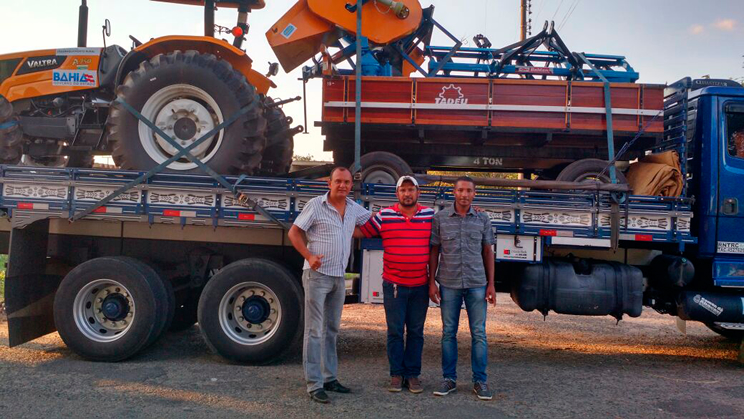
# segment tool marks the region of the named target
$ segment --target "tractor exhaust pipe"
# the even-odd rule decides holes
[[[87,47],[87,40],[88,18],[88,13],[87,0],[82,0],[82,4],[79,8],[78,36],[78,41],[77,46],[81,48]]]

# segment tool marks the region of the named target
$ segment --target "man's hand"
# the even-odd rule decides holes
[[[434,303],[439,304],[440,304],[441,298],[439,289],[436,284],[430,284],[429,289],[429,297]]]
[[[486,301],[491,304],[495,306],[496,304],[496,296],[495,287],[492,285],[488,285],[486,289]]]
[[[310,255],[307,259],[308,262],[311,269],[316,270],[316,271],[321,267],[322,263],[321,259],[325,256],[323,255]]]

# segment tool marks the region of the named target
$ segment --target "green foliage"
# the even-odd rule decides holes
[[[293,161],[298,161],[307,162],[312,161],[314,160],[314,156],[310,154],[302,156],[303,155],[294,155],[293,157]]]

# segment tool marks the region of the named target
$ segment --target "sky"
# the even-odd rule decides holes
[[[671,83],[683,77],[744,78],[744,0],[531,0],[533,34],[540,31],[545,20],[554,20],[561,36],[569,49],[579,52],[624,55],[645,83]],[[203,10],[198,7],[155,2],[147,0],[88,0],[89,12],[88,46],[102,46],[101,26],[107,17],[112,23],[112,35],[106,42],[120,45],[127,49],[131,48],[130,34],[143,41],[166,35],[203,35]],[[79,0],[0,0],[0,16],[4,17],[0,30],[0,54],[21,51],[76,46]],[[472,36],[484,33],[495,47],[505,46],[519,40],[519,0],[422,0],[422,6],[435,5],[435,19],[457,37],[472,45]],[[250,30],[244,48],[254,62],[254,68],[263,74],[276,59],[265,38],[264,33],[294,4],[296,0],[266,0],[267,8],[250,13]],[[307,97],[309,134],[295,136],[295,154],[330,160],[331,155],[322,151],[322,136],[319,129],[312,127],[321,115],[321,81],[315,80],[308,84]],[[303,94],[299,68],[288,75],[281,70],[273,79],[279,87],[269,94],[274,97],[287,98]],[[298,124],[304,124],[302,101],[283,106],[285,112]],[[234,26],[237,14],[231,9],[224,9],[217,12],[216,23],[228,27]],[[435,33],[433,45],[451,45],[451,41],[440,33]]]

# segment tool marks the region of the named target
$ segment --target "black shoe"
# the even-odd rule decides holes
[[[340,393],[350,393],[351,389],[340,384],[338,380],[335,380],[324,384],[323,388],[325,389],[323,390],[330,391]]]
[[[314,401],[319,403],[326,404],[330,403],[330,399],[326,393],[323,389],[319,389],[309,393],[310,398]]]

